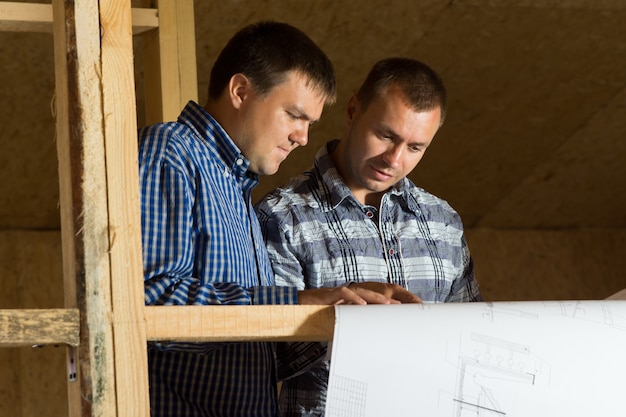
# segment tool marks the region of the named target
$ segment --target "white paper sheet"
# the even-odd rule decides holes
[[[337,306],[326,417],[393,417],[397,416],[460,417],[626,416],[626,301],[591,301],[516,302],[404,305]]]

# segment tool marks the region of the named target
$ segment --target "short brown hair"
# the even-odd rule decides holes
[[[334,69],[328,57],[304,32],[288,24],[270,21],[262,21],[245,27],[236,33],[222,50],[212,68],[208,92],[209,98],[216,99],[220,96],[232,76],[237,73],[242,73],[251,80],[256,91],[263,96],[284,80],[287,73],[291,71],[300,72],[326,97],[326,104],[333,104],[336,98],[336,81]]]
[[[425,64],[415,59],[399,57],[394,57],[381,60],[374,65],[357,93],[357,97],[365,110],[373,99],[384,92],[386,88],[392,85],[398,86],[405,96],[408,105],[416,111],[422,111],[431,110],[439,107],[441,111],[440,125],[444,123],[447,107],[447,94],[443,81],[435,71]]]

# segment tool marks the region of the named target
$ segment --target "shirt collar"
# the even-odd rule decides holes
[[[178,122],[186,125],[194,131],[197,136],[205,142],[212,152],[224,165],[226,169],[247,187],[253,187],[257,185],[259,181],[257,173],[249,172],[250,161],[243,155],[238,147],[229,135],[213,117],[201,106],[193,101],[189,101],[178,118]]]
[[[345,183],[334,165],[330,155],[335,149],[339,142],[336,138],[320,148],[315,157],[315,164],[317,169],[321,175],[321,181],[324,185],[325,193],[327,195],[330,206],[325,209],[333,210],[346,199],[350,199],[358,203]]]
[[[340,141],[336,139],[330,141],[318,151],[315,160],[317,168],[321,174],[322,180],[329,196],[330,206],[328,209],[334,209],[344,201],[348,199],[357,205],[361,205],[352,194],[335,167],[330,156]],[[415,212],[419,212],[419,205],[415,196],[411,192],[413,185],[409,179],[405,177],[393,186],[387,193],[388,194],[404,201],[407,205],[409,209]]]

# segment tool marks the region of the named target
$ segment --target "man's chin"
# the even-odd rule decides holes
[[[281,164],[276,164],[275,166],[271,167],[264,167],[261,169],[259,171],[258,175],[265,175],[263,176],[273,175],[277,173],[279,169],[280,165]]]

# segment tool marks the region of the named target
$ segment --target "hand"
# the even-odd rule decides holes
[[[298,296],[299,304],[333,305],[342,304],[356,304],[360,305],[371,304],[397,304],[400,302],[381,293],[364,288],[353,288],[354,284],[349,287],[322,288],[303,290],[298,292]]]
[[[399,285],[379,282],[361,282],[357,283],[355,282],[350,284],[348,288],[355,291],[367,290],[374,292],[401,303],[422,303],[422,300],[417,296]]]

